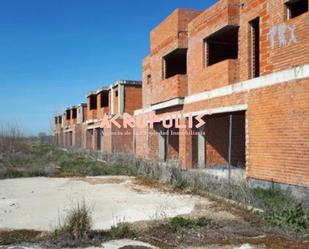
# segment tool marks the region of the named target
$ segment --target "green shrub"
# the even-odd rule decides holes
[[[278,189],[262,189],[258,188],[253,190],[256,197],[260,202],[264,211],[262,214],[262,216],[269,224],[280,227],[284,229],[291,230],[295,232],[303,232],[309,228],[309,210],[305,208],[303,204],[288,194]]]
[[[183,179],[179,179],[175,182],[174,186],[179,189],[184,189],[188,187],[189,187],[189,183],[185,180]]]

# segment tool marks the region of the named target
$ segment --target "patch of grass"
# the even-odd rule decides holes
[[[25,151],[20,151],[6,155],[6,157],[0,165],[0,179],[7,178],[27,177],[44,176],[83,176],[90,175],[88,176],[109,175],[135,175],[133,168],[128,167],[125,161],[121,163],[117,162],[107,162],[97,161],[95,157],[85,156],[80,153],[68,151],[64,151],[59,148],[52,145],[40,144],[33,143],[29,150]]]
[[[102,162],[89,159],[82,158],[82,159],[73,158],[71,159],[65,160],[60,163],[60,166],[59,173],[74,174],[78,174],[94,176],[103,175],[133,175],[133,172],[127,167],[123,165],[119,165],[119,164],[112,165]]]
[[[303,204],[295,199],[291,196],[289,194],[285,193],[278,189],[262,189],[258,188],[253,190],[256,197],[261,202],[264,213],[261,214],[264,220],[270,224],[284,229],[294,231],[292,232],[302,233],[309,230],[309,210],[305,208]]]
[[[132,238],[136,237],[136,232],[132,229],[128,223],[120,223],[116,226],[112,226],[110,230],[105,231],[105,237],[109,239],[119,239],[128,238]]]
[[[183,189],[182,190],[190,186],[190,185],[186,180],[182,179],[179,179],[175,182],[174,186],[179,189]]]
[[[181,228],[194,228],[207,226],[213,223],[211,220],[205,217],[200,217],[196,219],[191,219],[178,216],[173,218],[169,221],[169,227],[174,231],[176,231],[180,229]]]
[[[6,245],[17,244],[23,242],[34,242],[39,240],[39,237],[41,233],[40,231],[30,230],[14,230],[12,231],[1,231],[0,234],[0,245]]]

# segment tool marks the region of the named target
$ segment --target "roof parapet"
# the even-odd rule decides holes
[[[114,82],[111,86],[112,87],[114,87],[118,85],[142,85],[142,81],[136,80],[118,80]]]

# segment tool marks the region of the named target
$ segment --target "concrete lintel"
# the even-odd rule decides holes
[[[157,110],[171,107],[181,105],[183,105],[184,101],[184,98],[176,98],[166,101],[156,104],[152,105],[150,108],[151,111],[153,111]]]
[[[309,64],[306,64],[299,66],[288,69],[252,79],[227,86],[199,93],[188,96],[181,100],[184,105],[206,100],[219,97],[230,95],[237,93],[248,91],[256,89],[284,83],[292,84],[295,83],[295,80],[299,80],[309,78]],[[152,111],[175,106],[175,99],[153,105],[149,108],[142,109],[137,111],[136,115],[144,113],[148,113]],[[182,98],[177,98],[176,100]],[[214,109],[212,111],[214,114]]]
[[[188,104],[213,98],[229,95],[236,93],[248,91],[255,89],[266,87],[274,85],[281,84],[287,82],[291,83],[295,83],[294,80],[304,79],[309,77],[309,64],[299,66],[278,72],[273,73],[263,76],[252,79],[227,86],[208,91],[203,92],[185,97],[184,104]]]
[[[195,116],[203,114],[214,114],[225,113],[232,112],[243,111],[247,110],[248,107],[247,104],[241,104],[242,105],[223,106],[225,107],[211,108],[202,110],[190,113],[184,113],[183,116],[186,117],[190,116]]]
[[[133,116],[136,116],[142,114],[146,114],[152,112],[151,108],[150,107],[146,107],[148,108],[140,109],[135,110],[133,114],[135,115]]]

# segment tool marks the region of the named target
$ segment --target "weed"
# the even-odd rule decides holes
[[[15,230],[11,231],[0,231],[0,245],[4,245],[17,244],[23,242],[31,242],[38,241],[38,237],[40,236],[41,232],[32,230]]]
[[[258,188],[253,190],[256,196],[260,201],[264,210],[264,213],[262,213],[262,217],[270,224],[276,226],[296,232],[303,232],[309,229],[309,210],[305,208],[303,204],[295,199],[287,193],[285,193],[278,189],[262,189]]]
[[[205,217],[200,217],[196,219],[190,219],[182,217],[177,216],[177,217],[172,218],[169,223],[169,227],[174,231],[176,231],[180,229],[181,228],[194,228],[207,226],[213,223],[212,222],[210,219],[209,219]]]
[[[136,236],[136,232],[132,229],[130,227],[128,223],[120,223],[116,225],[118,226],[112,226],[110,230],[106,231],[106,236],[112,239],[133,238]]]
[[[184,189],[188,187],[189,187],[190,184],[185,180],[183,179],[179,179],[175,182],[174,186],[179,189]]]
[[[66,218],[65,216],[64,224],[59,226],[59,228],[55,229],[52,235],[53,239],[59,239],[62,235],[70,237],[70,239],[74,240],[78,240],[87,239],[90,233],[91,229],[92,221],[91,216],[91,212],[89,206],[88,208],[86,204],[84,201],[80,203],[77,203],[72,209],[68,211]]]

